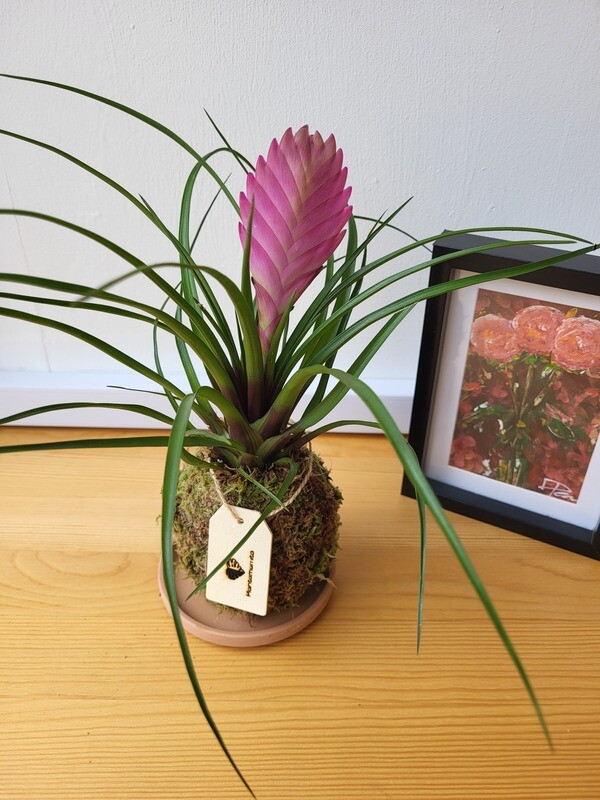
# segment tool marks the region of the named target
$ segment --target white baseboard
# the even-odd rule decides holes
[[[151,394],[140,394],[109,387],[116,385],[128,385],[142,389],[153,389],[155,384],[135,376],[129,378],[121,373],[64,373],[0,372],[0,419],[22,411],[45,405],[76,402],[127,403],[141,403],[166,413],[173,411],[165,398]],[[89,409],[85,408],[37,415],[10,424],[42,426],[117,428],[163,428],[163,423],[119,409]],[[382,400],[403,432],[408,432],[415,381],[398,379],[372,379],[367,382]],[[319,424],[345,419],[373,420],[372,416],[358,397],[350,391],[335,411]],[[372,428],[354,426],[338,429],[344,432],[373,432]],[[175,384],[186,385],[181,375],[168,375]]]

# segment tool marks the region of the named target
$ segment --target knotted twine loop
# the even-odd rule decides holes
[[[267,517],[268,520],[290,506],[302,492],[306,486],[312,474],[313,462],[312,449],[310,441],[307,446],[309,451],[308,464],[302,475],[299,485],[286,501],[282,505],[275,508]],[[244,522],[243,518],[239,515],[235,508],[228,503],[225,497],[221,486],[213,469],[210,469],[210,474],[212,478],[215,490],[219,499],[222,503],[230,512],[240,525]],[[298,476],[294,479],[298,481]]]

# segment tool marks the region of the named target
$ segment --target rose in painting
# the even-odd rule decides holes
[[[518,312],[512,320],[512,326],[516,334],[521,350],[540,355],[548,355],[552,348],[557,330],[565,318],[559,310],[550,306],[536,305],[531,305]]]
[[[593,319],[583,316],[579,316],[564,320],[557,330],[552,349],[552,357],[558,365],[568,370],[577,371],[589,370],[594,372],[600,365],[600,320]]]
[[[484,358],[501,363],[505,363],[511,360],[520,353],[521,349],[515,332],[508,319],[492,314],[487,314],[474,320],[471,333],[471,342],[476,352]]]

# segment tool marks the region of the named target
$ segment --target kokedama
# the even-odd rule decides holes
[[[520,244],[583,244],[571,253],[504,270],[461,278],[406,294],[364,313],[363,303],[404,278],[465,254],[465,250],[425,260],[368,283],[382,267],[457,231],[412,240],[379,258],[369,258],[369,247],[382,231],[395,228],[394,221],[407,202],[388,215],[375,219],[353,213],[342,154],[332,135],[325,139],[305,126],[294,132],[289,128],[254,165],[234,149],[215,126],[223,144],[204,156],[167,127],[120,103],[71,86],[30,78],[4,76],[60,88],[113,107],[162,132],[191,155],[191,170],[182,192],[178,233],[172,232],[148,203],[88,164],[52,145],[7,130],[0,133],[50,151],[83,169],[122,195],[170,240],[177,260],[150,265],[105,237],[72,222],[31,210],[0,209],[0,214],[30,217],[66,228],[112,251],[129,265],[127,273],[99,287],[16,273],[0,273],[0,281],[40,289],[40,295],[0,292],[1,298],[119,316],[147,325],[154,337],[153,368],[81,328],[15,307],[0,307],[0,315],[53,328],[86,342],[156,384],[173,409],[171,416],[141,404],[123,403],[117,407],[159,420],[170,427],[170,435],[75,441],[0,448],[0,452],[87,447],[167,447],[162,496],[162,550],[164,583],[186,668],[201,709],[225,753],[249,791],[208,710],[197,679],[183,629],[176,591],[173,540],[181,563],[199,592],[208,588],[212,577],[225,574],[234,582],[244,571],[238,553],[266,520],[273,534],[266,609],[275,611],[297,604],[312,584],[327,580],[337,546],[340,496],[320,459],[310,450],[310,442],[321,433],[351,423],[377,427],[387,436],[416,491],[420,514],[421,558],[417,643],[420,637],[425,557],[425,512],[428,508],[460,562],[520,674],[545,733],[549,737],[539,704],[518,656],[483,585],[422,472],[417,459],[382,402],[359,375],[415,305],[426,298],[477,283],[521,275],[596,249],[588,240],[553,231],[522,227],[471,228],[460,232],[512,230],[553,237],[524,239]],[[196,263],[193,247],[218,196],[224,197],[238,217],[242,264],[239,286],[217,268]],[[209,521],[224,504],[232,511],[250,509],[255,515],[228,551],[210,563]],[[174,339],[188,385],[178,386],[165,377],[159,357],[158,332]],[[322,423],[351,389],[363,400],[377,422],[350,420]],[[191,202],[200,174],[215,182],[216,194],[195,235],[191,227]],[[232,158],[246,174],[246,187],[237,201],[211,163],[218,153]],[[152,282],[165,296],[162,306],[150,305],[114,288],[139,273]],[[344,346],[367,328],[373,330],[372,338],[347,370],[333,366]],[[74,403],[30,409],[1,420],[2,424],[49,411],[85,405]],[[226,292],[235,312],[236,326],[230,326],[213,288]],[[300,314],[295,304],[312,283],[318,283],[317,293]],[[298,405],[310,388],[310,401],[298,414]],[[504,245],[496,243],[467,250],[474,253]],[[201,362],[208,380],[203,383],[197,369]]]

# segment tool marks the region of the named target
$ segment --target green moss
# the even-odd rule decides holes
[[[341,494],[331,481],[329,472],[316,454],[307,451],[297,455],[299,466],[298,476],[287,494],[291,496],[306,470],[308,457],[313,459],[311,476],[300,495],[284,510],[267,520],[273,536],[268,606],[268,610],[279,610],[296,605],[310,586],[322,580],[326,580],[337,549],[339,524],[338,510],[342,500]],[[180,473],[174,529],[174,539],[181,568],[197,583],[206,575],[206,561],[209,519],[221,505],[211,475],[205,470],[189,466]],[[224,495],[229,504],[262,511],[269,502],[263,492],[236,472],[223,465],[217,476]],[[274,492],[278,490],[287,472],[286,466],[273,466],[265,470],[251,469],[252,477]],[[210,453],[211,460],[215,461],[215,453]]]

